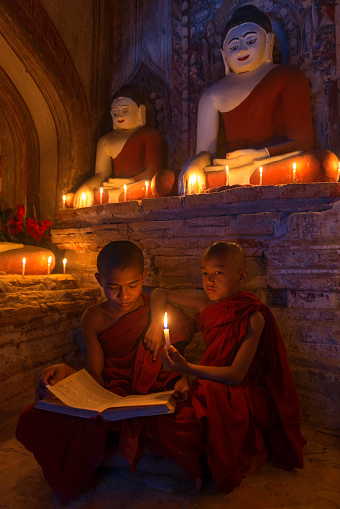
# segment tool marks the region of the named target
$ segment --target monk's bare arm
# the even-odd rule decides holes
[[[223,367],[197,365],[189,363],[172,347],[168,355],[165,351],[163,354],[163,364],[167,370],[180,372],[200,378],[219,382],[230,385],[236,385],[242,382],[248,371],[257,349],[260,338],[264,328],[265,321],[263,316],[259,311],[249,316],[248,328],[247,332],[231,365]]]
[[[178,292],[157,288],[152,292],[150,300],[151,318],[151,322],[144,338],[144,342],[146,346],[153,354],[153,359],[156,359],[163,342],[164,314],[166,311],[168,303],[184,307],[189,307],[201,311],[211,303],[205,295],[185,294]]]
[[[189,307],[201,311],[211,303],[211,302],[206,295],[188,294],[160,288],[156,288],[152,293],[150,298],[151,320],[158,320],[163,319],[167,304],[170,303],[182,307]]]
[[[87,309],[83,315],[81,321],[81,325],[84,339],[87,349],[87,368],[92,377],[100,384],[105,385],[102,376],[104,366],[104,354],[101,346],[98,340],[98,334],[103,330],[102,325],[100,305],[95,305]]]

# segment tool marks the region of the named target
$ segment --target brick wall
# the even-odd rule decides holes
[[[95,262],[98,250],[110,240],[127,239],[139,244],[145,255],[148,272],[146,287],[164,286],[184,291],[200,289],[200,258],[204,249],[217,240],[230,239],[241,243],[248,254],[250,277],[244,289],[253,291],[272,309],[281,329],[300,396],[303,420],[331,428],[340,428],[339,395],[340,289],[340,200],[328,204],[329,197],[336,188],[337,183],[233,188],[222,192],[194,196],[161,198],[100,206],[84,209],[59,211],[56,228],[52,232],[53,242],[66,253],[68,270],[81,285],[94,285]],[[196,356],[203,351],[198,338],[188,355]]]
[[[32,276],[2,275],[0,279],[0,383],[1,387],[0,403],[30,388],[32,389],[32,401],[37,375],[45,366],[64,361],[69,362],[76,367],[81,364],[82,358],[76,350],[75,337],[79,330],[79,320],[81,315],[88,306],[98,301],[100,297],[100,290],[93,288],[81,288],[71,275]]]

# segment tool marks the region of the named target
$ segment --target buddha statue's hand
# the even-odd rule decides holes
[[[93,189],[88,186],[84,185],[82,185],[76,192],[74,197],[73,208],[78,208],[89,207],[93,205],[94,201],[94,196]]]
[[[107,185],[104,181],[104,186],[110,186],[115,189],[118,188],[116,189],[123,187],[125,183],[127,186],[136,182],[135,181],[133,178],[118,178],[114,177],[116,178],[110,178],[109,177]]]
[[[269,157],[269,153],[267,149],[263,148],[264,149],[246,149],[234,151],[227,154],[225,159],[217,159],[219,158],[213,160],[213,165],[222,166],[228,165],[230,169],[235,168],[246,166],[256,162],[257,161]]]
[[[178,180],[178,194],[183,195],[189,192],[190,177],[196,176],[196,179],[198,190],[199,191],[206,189],[206,178],[204,172],[204,168],[210,164],[210,152],[202,152],[190,158],[181,171]]]

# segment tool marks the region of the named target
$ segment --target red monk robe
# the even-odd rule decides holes
[[[196,378],[190,386],[190,398],[194,413],[199,423],[208,463],[213,477],[221,490],[228,493],[240,483],[249,466],[250,458],[260,453],[265,442],[270,451],[272,461],[278,466],[287,469],[304,466],[302,448],[305,443],[300,431],[299,403],[295,384],[288,363],[285,348],[275,320],[271,312],[256,296],[249,292],[242,292],[234,296],[208,306],[197,317],[198,329],[202,330],[207,349],[200,365],[227,366],[231,364],[247,330],[249,314],[260,311],[265,319],[265,325],[256,354],[247,375],[241,384],[234,386]],[[182,451],[187,438],[183,432],[184,411],[192,418],[187,405],[181,405],[176,408],[175,416],[158,416],[151,424],[149,439],[162,445],[163,453],[182,463]],[[174,433],[176,417],[179,434],[175,439],[170,441],[169,437]]]
[[[63,504],[68,503],[82,491],[96,469],[104,460],[108,444],[119,441],[119,449],[129,462],[133,471],[143,453],[146,436],[145,428],[148,418],[138,418],[109,423],[99,418],[93,419],[77,418],[41,410],[29,405],[19,416],[16,432],[17,439],[33,454],[42,468],[46,480]],[[144,347],[142,340],[147,329],[149,316],[149,297],[142,293],[145,304],[132,312],[125,315],[99,336],[104,351],[105,363],[103,378],[107,389],[122,396],[130,394],[143,394],[171,389],[179,375],[175,373],[168,373],[163,369],[160,354],[156,362],[152,362],[152,355]],[[191,320],[174,308],[168,312],[171,319],[171,342],[182,349],[188,342],[192,333]]]

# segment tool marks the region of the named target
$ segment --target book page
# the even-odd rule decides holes
[[[105,409],[120,407],[124,408],[129,407],[141,407],[166,405],[174,391],[169,391],[144,395],[132,395],[124,397],[115,394],[105,389],[97,383],[84,368],[68,377],[63,379],[53,386],[47,385],[47,389],[51,392],[65,404],[71,407],[99,412],[103,412]]]
[[[166,404],[169,400],[174,391],[173,390],[169,391],[166,391],[158,393],[154,393],[143,395],[130,395],[125,397],[120,401],[114,406],[125,408],[123,407],[132,407],[153,406],[162,405]]]
[[[120,403],[124,398],[108,391],[98,384],[84,368],[68,377],[63,379],[53,386],[47,385],[47,389],[60,399],[64,403],[69,406],[101,412],[107,408],[115,406],[115,404]]]

